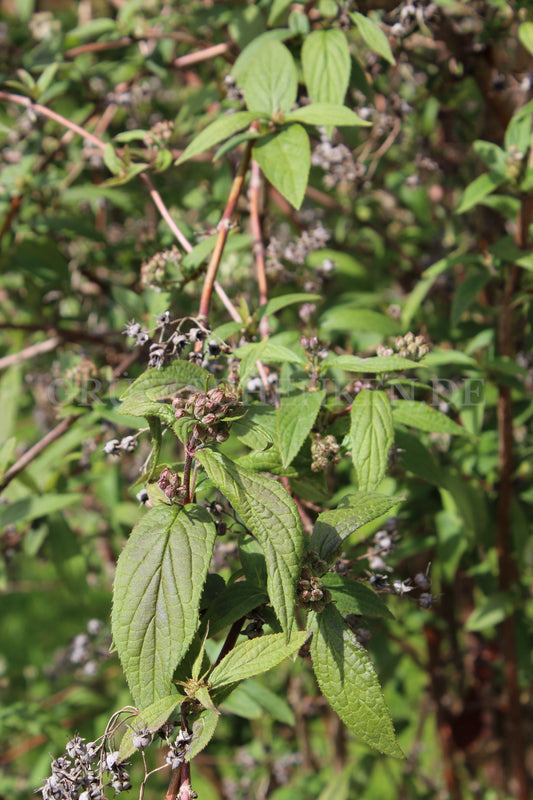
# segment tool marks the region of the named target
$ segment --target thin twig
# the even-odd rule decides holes
[[[261,173],[259,165],[255,160],[252,160],[251,168],[250,189],[250,222],[253,239],[253,248],[259,292],[259,306],[265,305],[268,301],[268,286],[265,267],[265,255],[262,232],[260,214],[260,205]],[[260,325],[260,330],[261,338],[265,338],[269,332],[269,327],[268,318],[266,315],[261,318]]]
[[[181,231],[172,218],[159,193],[154,186],[149,177],[146,173],[141,173],[140,176],[149,190],[150,195],[160,214],[167,224],[172,232],[186,252],[190,252],[193,248],[191,244]]]
[[[251,153],[252,142],[248,142],[237,174],[234,179],[225,209],[218,226],[218,236],[209,263],[202,290],[199,308],[198,317],[204,321],[208,320],[211,298],[222,255],[229,231],[230,221],[243,185]]]
[[[58,335],[51,338],[29,346],[16,353],[0,358],[0,370],[18,363],[22,361],[30,359],[36,356],[54,349],[61,343],[62,340]]]
[[[175,59],[173,63],[176,68],[181,68],[213,58],[219,55],[223,55],[229,51],[230,47],[228,43],[222,43],[211,46],[199,51],[181,56]]]

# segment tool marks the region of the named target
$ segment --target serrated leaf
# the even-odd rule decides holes
[[[268,596],[266,590],[246,581],[239,581],[228,586],[216,598],[207,609],[204,621],[209,623],[209,635],[213,636],[220,631],[262,604],[268,602]]]
[[[247,581],[258,587],[267,587],[267,572],[265,556],[260,545],[254,537],[250,535],[244,535],[239,538],[239,556]]]
[[[345,504],[335,509],[326,511],[319,515],[314,527],[308,549],[318,552],[320,558],[329,561],[337,552],[346,538],[367,523],[376,519],[387,513],[402,501],[401,497],[390,497],[374,493],[360,492],[345,499]]]
[[[199,134],[195,137],[175,163],[179,165],[193,157],[211,148],[240,131],[247,127],[258,117],[258,113],[253,113],[249,111],[241,111],[230,115],[219,117]]]
[[[326,125],[337,126],[369,126],[371,123],[361,118],[354,112],[345,106],[332,103],[324,103],[315,103],[299,108],[287,115],[286,122],[299,122],[306,124],[322,126]]]
[[[243,642],[230,651],[214,669],[208,678],[213,688],[218,688],[257,675],[270,669],[299,650],[310,635],[307,631],[293,633],[288,642],[284,633],[262,636]]]
[[[283,487],[274,480],[260,476],[237,465],[222,454],[206,450],[197,452],[197,457],[214,485],[224,494],[261,545],[266,559],[268,578],[267,586],[269,597],[284,631],[289,634],[292,626],[295,604],[295,587],[300,575],[303,546],[303,536],[300,517],[294,501]]]
[[[118,561],[114,587],[112,622],[113,638],[134,700],[142,709],[170,693],[173,671],[185,654],[198,626],[198,610],[203,586],[211,558],[217,530],[206,510],[198,506],[190,505],[181,509],[176,506],[159,506],[150,510],[135,527]]]
[[[342,615],[351,614],[357,614],[369,617],[393,618],[393,615],[384,602],[369,586],[347,577],[333,573],[327,573],[322,578],[323,584],[330,592],[337,609]]]
[[[424,431],[449,434],[454,435],[468,435],[467,431],[437,409],[422,402],[405,400],[399,400],[394,403],[392,413],[395,422]]]
[[[359,32],[369,48],[384,58],[391,64],[395,65],[395,60],[387,38],[385,34],[378,25],[369,18],[358,12],[354,12],[349,14],[357,26]]]
[[[254,452],[239,458],[237,463],[242,466],[254,472],[266,472],[275,475],[294,477],[298,476],[298,470],[293,466],[284,467],[282,463],[279,451],[275,449],[265,451]]]
[[[288,467],[301,449],[315,422],[325,397],[325,390],[315,392],[305,392],[292,397],[282,398],[277,414],[278,445],[284,467]]]
[[[294,104],[297,94],[297,72],[295,64],[289,49],[278,41],[266,41],[255,54],[253,61],[240,82],[241,87],[244,92],[245,101],[250,112],[266,112],[272,117],[280,113],[285,114],[289,112]]]
[[[370,491],[376,488],[384,478],[387,469],[389,453],[394,441],[394,429],[390,402],[386,393],[382,391],[374,391],[365,389],[358,394],[352,405],[351,413],[350,440],[352,459],[357,475],[359,490]]]
[[[268,135],[260,138],[253,148],[253,155],[267,179],[291,204],[294,208],[299,209],[303,201],[307,185],[311,162],[310,145],[308,136],[305,130],[301,125],[293,123],[277,133]]]
[[[398,356],[381,356],[365,358],[349,355],[342,355],[338,356],[330,355],[325,363],[329,366],[339,367],[350,372],[379,374],[420,368],[421,365],[417,362]]]
[[[476,140],[473,144],[473,148],[483,161],[488,168],[504,175],[507,165],[507,156],[504,150],[494,143],[483,140]]]
[[[160,729],[169,718],[182,699],[176,692],[161,698],[150,705],[132,719],[128,720],[128,728],[122,738],[119,749],[119,760],[123,761],[130,757],[137,749],[133,743],[133,739],[140,730],[146,730],[153,734]]]
[[[9,525],[13,525],[22,520],[27,521],[46,516],[76,503],[81,506],[82,496],[77,494],[49,494],[41,496],[31,496],[23,498],[7,505],[0,505],[0,530]]]
[[[192,730],[193,736],[190,749],[186,757],[186,761],[190,761],[206,747],[214,734],[217,725],[220,718],[220,714],[207,708],[200,715],[197,720],[193,723]]]
[[[497,173],[489,172],[479,176],[471,183],[466,187],[461,200],[455,213],[460,214],[471,209],[503,183],[505,182],[505,177]]]
[[[263,451],[272,446],[273,440],[270,434],[258,421],[253,418],[246,417],[236,420],[232,426],[232,434],[238,438],[240,442],[244,444],[252,450]]]
[[[331,603],[312,620],[311,627],[313,634],[310,647],[314,671],[321,691],[350,730],[372,747],[385,754],[402,758],[403,754],[397,742],[391,720],[374,667],[366,650],[358,643],[353,634],[345,625],[339,612]]]
[[[134,395],[143,395],[147,400],[158,401],[172,398],[180,389],[190,387],[197,389],[205,389],[210,373],[193,363],[184,361],[175,361],[170,365],[161,369],[153,368],[146,371],[130,385],[120,397],[122,401]]]
[[[345,97],[349,82],[351,69],[351,60],[348,44],[344,33],[336,29],[314,31],[305,38],[301,53],[304,77],[308,93],[313,103],[331,103],[342,105]]]
[[[175,414],[170,404],[151,400],[142,394],[137,393],[127,396],[119,407],[120,413],[137,417],[140,416],[148,418],[151,417],[157,417],[167,424],[172,426],[175,422]]]

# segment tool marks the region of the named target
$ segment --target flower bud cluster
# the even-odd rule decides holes
[[[238,88],[235,79],[229,74],[227,74],[223,81],[227,96],[228,99],[233,102],[239,102],[239,103],[244,101],[244,94],[242,90]]]
[[[430,352],[431,347],[423,335],[415,336],[412,332],[408,332],[404,336],[400,336],[396,338],[392,347],[385,347],[380,344],[377,348],[377,356],[391,356],[396,355],[400,357],[418,361]]]
[[[104,452],[109,455],[119,455],[123,452],[132,452],[135,450],[137,443],[137,437],[133,435],[128,435],[120,440],[116,439],[112,439],[106,442],[103,448]]]
[[[172,136],[174,128],[173,122],[169,120],[162,120],[157,122],[151,127],[149,132],[144,135],[143,140],[144,144],[148,147],[161,146],[165,144]]]
[[[355,162],[352,153],[346,145],[342,144],[333,145],[326,132],[322,130],[320,143],[314,148],[311,157],[311,165],[319,167],[325,171],[324,183],[327,188],[332,188],[351,183],[364,176],[366,169],[364,164]]]
[[[158,291],[167,286],[169,282],[175,281],[182,276],[179,266],[183,256],[175,244],[169,249],[157,253],[141,266],[141,283],[144,288],[148,288]]]
[[[129,774],[124,765],[118,761],[118,752],[105,753],[103,743],[98,745],[93,742],[86,743],[84,738],[77,736],[67,743],[65,754],[52,761],[50,777],[46,779],[45,783],[41,790],[43,800],[108,800],[104,790],[107,785],[114,789],[116,794],[131,789]],[[102,779],[105,773],[110,777],[106,780]]]
[[[160,474],[158,481],[158,486],[169,500],[173,500],[180,495],[181,484],[181,480],[178,473],[174,473],[168,468],[164,468]]]
[[[316,433],[314,440],[311,445],[312,462],[311,467],[312,471],[317,472],[325,470],[331,464],[336,464],[340,462],[339,451],[340,447],[333,435],[322,436]]]
[[[301,578],[298,582],[297,589],[297,605],[308,610],[322,611],[326,605],[331,602],[331,593],[325,588],[322,580],[318,577],[313,575],[309,567],[303,566],[301,574]]]
[[[186,759],[189,753],[192,739],[192,733],[182,729],[179,732],[175,741],[169,745],[169,750],[166,756],[166,762],[173,770],[178,768]]]
[[[225,442],[229,437],[229,421],[233,418],[242,414],[243,405],[236,393],[223,386],[211,389],[206,393],[196,392],[185,398],[178,396],[173,399],[172,405],[175,410],[175,420],[187,419],[194,423],[191,428],[191,437],[197,441],[204,443],[215,442]]]

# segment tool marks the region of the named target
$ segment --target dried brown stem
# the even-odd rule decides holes
[[[499,468],[499,490],[497,512],[496,550],[499,568],[499,590],[504,593],[512,592],[518,571],[512,553],[511,530],[511,509],[513,494],[514,445],[513,426],[513,407],[511,389],[502,383],[499,387],[498,407],[497,411],[499,448],[498,462]],[[525,744],[523,732],[523,717],[520,699],[515,619],[511,614],[501,624],[503,642],[505,687],[508,708],[507,727],[518,800],[526,800],[529,796],[529,781],[526,765]],[[514,358],[516,354],[513,330],[513,314],[512,301],[520,282],[520,268],[513,264],[509,268],[504,287],[499,319],[498,332],[499,355],[503,357]],[[533,197],[527,196],[521,203],[515,240],[518,247],[525,250],[528,245],[528,231],[533,213]]]
[[[262,232],[260,213],[261,172],[258,163],[252,159],[251,169],[250,190],[250,222],[253,239],[253,249],[255,260],[256,274],[259,290],[259,305],[262,306],[268,302],[268,286],[265,267],[265,255]],[[260,322],[260,330],[261,338],[265,338],[269,332],[268,316],[263,316]]]
[[[209,263],[202,290],[199,308],[198,317],[205,322],[208,320],[211,298],[218,270],[229,230],[231,218],[244,183],[244,179],[250,159],[252,143],[248,142],[237,174],[234,179],[225,209],[218,226],[218,236]]]
[[[213,58],[219,55],[224,55],[229,51],[230,47],[228,43],[222,43],[211,46],[199,51],[181,56],[175,59],[173,63],[175,67],[181,68]]]
[[[3,369],[26,360],[33,358],[38,355],[54,350],[62,341],[58,335],[53,337],[31,345],[16,353],[0,358],[0,369]]]

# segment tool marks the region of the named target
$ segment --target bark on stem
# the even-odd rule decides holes
[[[208,320],[211,298],[222,255],[229,231],[230,223],[238,198],[242,189],[251,154],[252,143],[248,142],[238,172],[234,179],[225,209],[218,226],[218,236],[209,263],[202,290],[199,308],[198,317],[205,322]]]
[[[259,292],[259,305],[262,306],[268,302],[268,286],[265,267],[265,256],[261,225],[260,208],[261,171],[257,162],[252,160],[251,168],[250,191],[250,223],[253,239],[253,248]],[[265,315],[260,322],[260,330],[261,338],[265,338],[269,332],[268,318]]]

